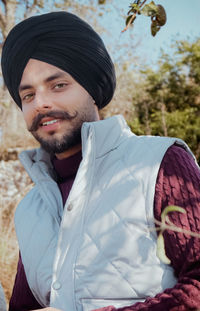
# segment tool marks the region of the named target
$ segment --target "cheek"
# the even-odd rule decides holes
[[[26,124],[29,125],[30,125],[31,122],[32,124],[33,117],[33,113],[32,113],[30,108],[26,106],[23,106],[22,104],[22,111],[23,117],[24,119]]]

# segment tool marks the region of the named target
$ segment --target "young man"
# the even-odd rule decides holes
[[[200,240],[189,235],[166,230],[164,234],[166,253],[172,264],[168,265],[161,262],[156,255],[156,233],[151,230],[154,226],[154,218],[160,220],[162,210],[169,205],[177,205],[183,207],[186,213],[172,212],[169,219],[178,227],[200,233],[200,172],[191,153],[186,145],[178,139],[155,137],[138,137],[131,132],[122,116],[117,116],[104,120],[99,120],[99,110],[110,102],[115,88],[115,74],[113,64],[101,39],[89,25],[74,15],[66,12],[56,12],[30,18],[15,26],[8,36],[3,48],[2,57],[2,71],[5,82],[12,97],[21,109],[28,129],[41,144],[41,148],[23,152],[20,158],[35,185],[18,206],[15,216],[16,229],[20,250],[20,256],[16,278],[9,310],[29,310],[45,308],[49,310],[56,308],[65,311],[87,311],[97,309],[108,311],[119,310],[194,310],[200,307]]]

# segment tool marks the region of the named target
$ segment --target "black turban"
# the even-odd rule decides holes
[[[100,109],[109,103],[112,98],[115,88],[116,82],[114,66],[110,57],[105,47],[103,42],[97,33],[92,29],[90,25],[75,15],[67,12],[54,12],[28,18],[15,26],[8,35],[3,47],[1,61],[3,77],[6,85],[12,97],[21,109],[21,101],[18,90],[24,69],[30,58],[36,59],[53,65],[69,73],[93,98]]]

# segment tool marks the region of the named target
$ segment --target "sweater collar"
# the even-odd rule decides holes
[[[67,158],[60,160],[55,157],[52,159],[52,163],[55,170],[60,180],[66,179],[70,177],[75,175],[77,171],[80,164],[82,158],[82,154],[80,150],[79,152]]]

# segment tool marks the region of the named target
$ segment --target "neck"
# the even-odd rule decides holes
[[[81,150],[81,144],[79,144],[74,146],[68,150],[64,151],[63,153],[55,154],[57,159],[60,160],[65,159],[63,158],[67,158],[75,154]]]

